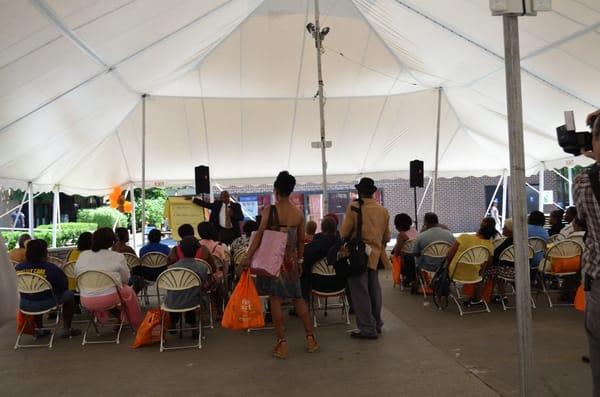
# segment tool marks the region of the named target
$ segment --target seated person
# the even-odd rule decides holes
[[[207,248],[211,254],[219,258],[223,261],[225,261],[227,257],[225,248],[216,240],[216,236],[217,232],[212,223],[204,221],[198,224],[197,228],[198,234],[200,237],[200,245]]]
[[[204,260],[208,262],[211,268],[211,272],[216,271],[216,267],[213,260],[209,250],[205,246],[200,246],[196,253],[195,258]],[[181,248],[181,240],[176,246],[172,248],[169,254],[168,261],[169,265],[171,265],[183,258],[183,252]],[[194,237],[194,230],[192,225],[188,224],[182,224],[178,229],[178,233],[181,239],[189,236]]]
[[[528,221],[528,238],[533,237],[537,237],[543,239],[546,243],[549,239],[549,235],[547,231],[544,227],[545,222],[545,218],[544,214],[540,211],[533,211],[529,214]],[[531,268],[537,268],[545,252],[541,251],[535,253],[533,258],[531,261]]]
[[[90,292],[84,291],[80,292],[82,306],[95,313],[98,319],[103,322],[109,317],[106,310],[120,302],[123,306],[130,324],[136,330],[142,320],[141,312],[136,293],[127,283],[130,279],[130,272],[124,256],[120,253],[109,250],[114,245],[116,238],[111,228],[99,228],[93,234],[92,249],[81,253],[75,266],[75,274],[78,276],[86,270],[97,270],[105,272],[112,276],[119,285],[119,291],[114,287],[110,287],[104,290]]]
[[[35,294],[28,294],[22,293],[20,300],[20,309],[30,312],[37,312],[46,310],[58,304],[62,304],[63,320],[63,328],[60,335],[63,339],[81,334],[80,330],[71,328],[71,325],[74,312],[74,293],[68,289],[68,283],[67,278],[61,269],[55,265],[47,262],[48,251],[47,243],[43,240],[35,239],[37,240],[30,240],[27,245],[26,261],[19,264],[15,267],[16,273],[33,273],[43,277],[52,285],[52,291],[47,291]],[[43,318],[43,314],[36,316],[36,323],[38,328],[42,328]],[[46,335],[50,332],[41,332],[37,335],[41,336]]]
[[[22,234],[18,240],[18,247],[13,249],[9,252],[9,256],[10,260],[16,263],[21,263],[26,261],[26,246],[28,241],[31,240],[31,236],[28,234]]]
[[[311,242],[314,238],[316,233],[317,227],[317,223],[311,220],[306,223],[305,230],[305,236],[304,243],[307,244]]]
[[[159,229],[153,229],[148,233],[148,238],[149,242],[145,246],[140,249],[140,258],[149,253],[157,252],[168,256],[170,253],[170,249],[167,245],[160,243],[162,234]],[[167,269],[168,262],[167,260],[167,265],[157,268],[152,268],[142,267],[142,275],[145,280],[155,281],[158,276],[162,272]]]
[[[182,258],[168,268],[184,268],[194,271],[200,277],[201,285],[199,288],[191,288],[179,291],[168,291],[165,300],[165,305],[170,308],[175,309],[182,309],[188,307],[192,307],[201,304],[202,285],[208,281],[207,267],[199,263],[194,259],[200,247],[198,240],[193,236],[186,236],[181,241],[179,246],[183,254]],[[194,310],[185,312],[185,322],[191,325],[196,324],[196,315]],[[170,312],[169,314],[173,325],[177,324],[180,319],[180,313]],[[193,336],[198,337],[198,331],[194,330]]]
[[[448,270],[451,278],[461,280],[472,280],[478,278],[482,269],[476,269],[472,266],[458,266],[458,261],[462,253],[472,247],[481,245],[487,248],[492,256],[494,252],[494,247],[492,239],[497,233],[495,220],[491,217],[485,217],[482,221],[479,229],[476,234],[463,234],[459,236],[453,246],[449,251],[447,256],[447,260],[449,264]],[[469,303],[474,304],[481,304],[480,289],[478,287],[476,295]],[[485,267],[488,263],[481,265]]]
[[[488,280],[491,279],[498,290],[499,296],[494,299],[495,302],[500,302],[500,299],[505,299],[505,282],[497,277],[501,277],[509,279],[514,279],[514,262],[500,261],[500,257],[504,250],[513,245],[513,222],[510,218],[505,220],[503,231],[504,241],[495,248],[494,251],[492,261],[486,268],[484,272],[484,279]]]
[[[231,245],[231,249],[232,255],[241,250],[247,251],[252,233],[253,232],[258,230],[258,223],[252,220],[249,220],[243,223],[243,232],[242,236],[234,240]]]
[[[564,219],[565,227],[560,231],[559,236],[556,240],[562,240],[568,238],[573,231],[575,225],[574,222],[577,217],[577,211],[576,207],[572,206],[568,207],[564,215]]]
[[[117,240],[112,247],[112,251],[120,253],[127,253],[132,254],[137,256],[135,250],[127,244],[129,241],[129,232],[127,228],[121,227],[115,228],[115,232]]]
[[[551,212],[549,219],[550,228],[548,231],[549,236],[560,234],[561,230],[564,228],[563,217],[564,211],[558,209]]]
[[[430,212],[424,215],[424,224],[423,228],[416,238],[413,253],[416,257],[416,264],[419,269],[431,272],[436,272],[440,267],[444,261],[444,258],[432,258],[422,255],[424,249],[430,244],[437,241],[444,241],[454,245],[455,239],[452,233],[445,227],[439,224],[438,216],[434,213]]]
[[[79,257],[80,253],[87,250],[90,250],[92,245],[92,232],[85,232],[80,235],[78,239],[76,248],[70,251],[67,262],[76,261]]]
[[[323,259],[327,259],[328,254],[332,247],[338,246],[341,242],[340,237],[336,235],[337,225],[332,217],[324,217],[321,223],[321,237],[305,245],[303,267],[301,278],[301,285],[302,295],[306,302],[309,302],[311,289],[313,288],[322,292],[334,292],[345,288],[345,279],[337,277],[332,277],[316,275],[312,274],[312,269],[314,264]]]
[[[397,236],[396,243],[392,251],[392,254],[402,257],[402,263],[404,264],[402,268],[402,282],[407,288],[415,279],[415,259],[413,255],[406,254],[402,251],[405,243],[409,240],[416,239],[418,233],[416,229],[412,227],[413,223],[411,218],[408,214],[403,213],[395,215],[394,224],[398,233]]]

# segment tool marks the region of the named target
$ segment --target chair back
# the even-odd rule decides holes
[[[20,263],[20,262],[12,260],[10,260],[10,261],[14,268],[15,267]]]
[[[401,252],[405,254],[412,254],[414,250],[415,242],[417,240],[413,239],[408,239],[410,240],[405,241],[402,247],[402,248]]]
[[[329,265],[329,264],[326,258],[323,258],[315,263],[312,268],[312,272],[311,273],[315,275],[325,276],[329,277],[336,276],[336,274],[334,266]]]
[[[539,269],[540,271],[544,272],[548,271],[552,264],[552,259],[556,258],[563,259],[571,258],[581,256],[582,252],[582,247],[579,243],[575,241],[570,239],[566,239],[558,242],[547,250],[545,255],[545,259],[540,262]]]
[[[29,271],[19,271],[17,274],[17,288],[18,292],[22,293],[31,294],[35,294],[47,291],[52,291],[52,287],[49,281],[44,277]]]
[[[195,262],[200,265],[206,268],[207,274],[209,275],[213,273],[212,269],[209,263],[203,259],[195,258]]]
[[[219,257],[215,255],[213,255],[213,261],[218,271],[219,269],[224,270],[225,268],[225,262]]]
[[[496,248],[502,244],[506,239],[507,238],[503,236],[503,237],[497,239],[493,241],[494,247]]]
[[[445,258],[447,255],[449,250],[452,246],[452,244],[448,242],[444,241],[435,241],[426,246],[421,255],[433,258]]]
[[[75,271],[75,267],[76,261],[68,261],[62,268],[62,269],[67,278],[76,278]]]
[[[233,263],[237,265],[241,264],[241,263],[246,256],[246,250],[240,249],[233,253]]]
[[[64,264],[64,263],[60,258],[53,256],[48,256],[47,258],[47,262],[55,265],[62,268]]]
[[[118,292],[119,283],[109,274],[103,271],[97,270],[87,270],[78,275],[76,281],[78,290],[83,293],[92,293],[100,291],[104,291],[111,288],[116,288]]]
[[[158,277],[156,281],[156,288],[168,291],[179,291],[201,286],[202,283],[200,277],[192,270],[184,268],[172,267],[162,272]]]
[[[475,282],[480,280],[479,273],[482,266],[486,265],[490,257],[490,252],[488,248],[482,245],[476,245],[465,250],[458,258],[452,275],[450,276],[454,279],[453,275],[456,273],[459,268],[472,268],[472,272],[468,272],[471,274],[478,276],[472,279],[461,279],[460,282]]]
[[[511,245],[503,250],[500,255],[499,257],[499,261],[502,261],[514,263],[515,261],[515,250],[514,245]],[[530,260],[532,259],[534,255],[534,251],[531,245],[528,245],[528,259]]]
[[[129,253],[123,253],[124,256],[126,260],[127,266],[128,266],[130,271],[132,270],[136,267],[138,267],[142,265],[140,258],[133,254]]]
[[[156,252],[150,252],[141,257],[141,266],[151,268],[157,268],[166,267],[168,264],[168,256],[162,253]]]
[[[529,237],[528,240],[529,245],[531,246],[534,252],[534,254],[536,254],[540,252],[544,252],[546,249],[546,243],[543,238],[537,237]]]

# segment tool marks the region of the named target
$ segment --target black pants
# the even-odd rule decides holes
[[[185,322],[190,325],[196,326],[196,322],[197,323],[195,310],[192,310],[184,313],[185,317]],[[177,325],[180,320],[182,314],[174,312],[170,312],[169,315],[170,315],[171,323],[171,328],[176,328]]]

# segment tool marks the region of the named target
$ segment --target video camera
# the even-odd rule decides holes
[[[592,133],[589,131],[577,132],[575,126],[573,111],[565,111],[565,124],[556,128],[558,141],[559,146],[567,153],[572,154],[576,156],[580,155],[582,151],[592,151]],[[592,119],[591,125],[593,125],[593,121]]]

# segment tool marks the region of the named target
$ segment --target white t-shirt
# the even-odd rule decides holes
[[[220,210],[219,215],[219,225],[223,228],[227,228],[227,221],[226,216],[227,218],[227,212],[229,205],[230,204],[227,204],[223,203]],[[233,226],[229,225],[229,229]]]
[[[81,253],[75,265],[75,275],[77,276],[87,270],[98,270],[103,271],[109,274],[120,284],[127,283],[130,277],[130,272],[123,254],[105,249],[96,252],[88,250]],[[111,288],[106,290],[96,291],[90,293],[80,292],[84,296],[98,296],[110,294],[114,292],[116,288]]]

